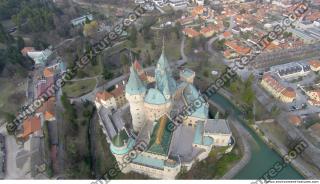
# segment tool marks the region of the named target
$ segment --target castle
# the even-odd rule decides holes
[[[112,153],[115,157],[119,165],[125,165],[125,167],[120,167],[121,172],[127,173],[132,171],[147,175],[153,178],[166,179],[174,179],[184,166],[188,171],[196,160],[200,161],[206,158],[212,149],[216,146],[230,146],[233,140],[232,135],[227,121],[223,119],[208,119],[208,112],[209,104],[202,98],[203,103],[191,114],[186,117],[181,125],[174,131],[168,130],[167,125],[171,121],[170,116],[173,112],[177,112],[195,100],[200,98],[200,92],[194,87],[193,83],[196,73],[189,69],[184,69],[179,72],[179,80],[176,80],[163,48],[155,69],[154,76],[147,76],[137,61],[131,66],[129,79],[125,85],[124,93],[129,105],[132,122],[124,122],[118,113],[112,113],[107,110],[102,110],[108,108],[100,104],[98,111],[100,118],[100,123],[104,129]],[[130,162],[126,162],[132,151],[135,147],[141,141],[145,143],[145,149],[141,152],[137,153],[131,158]],[[130,136],[133,131],[136,137]],[[114,114],[118,115],[115,119]]]

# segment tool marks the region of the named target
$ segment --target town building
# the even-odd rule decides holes
[[[293,89],[289,87],[285,87],[281,84],[272,76],[268,73],[266,74],[264,74],[264,75],[261,82],[261,86],[266,90],[274,97],[279,100],[286,103],[289,103],[294,101],[296,97],[296,93]]]
[[[316,106],[320,106],[320,89],[315,89],[317,90],[312,90],[306,91],[306,93],[309,98],[308,100],[309,104]]]
[[[311,69],[309,64],[303,64],[296,62],[293,62],[289,63],[281,65],[274,66],[269,69],[273,71],[282,79],[294,79],[308,75],[310,73]]]
[[[125,97],[124,86],[124,84],[117,84],[113,90],[109,92],[107,91],[100,92],[96,93],[95,104],[98,109],[102,106],[111,110],[112,111],[116,110],[116,109],[121,107],[127,103],[127,101]]]
[[[318,60],[311,60],[310,62],[309,60],[309,64],[310,66],[312,71],[316,72],[320,71],[320,61]]]
[[[168,4],[175,10],[178,10],[187,8],[188,2],[188,0],[168,0]]]
[[[45,65],[46,62],[53,52],[49,49],[46,49],[42,51],[23,51],[26,52],[28,57],[29,57],[34,61],[36,65]]]
[[[71,24],[74,26],[84,25],[87,20],[91,21],[93,20],[93,16],[92,14],[89,14],[76,18],[72,20],[71,19]]]
[[[288,119],[289,117],[289,122],[295,126],[301,126],[303,121],[302,120],[300,116],[296,115],[289,115]]]

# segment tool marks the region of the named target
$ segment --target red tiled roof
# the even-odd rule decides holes
[[[31,52],[35,50],[33,47],[24,47],[21,51],[22,55],[26,56],[28,52]]]
[[[118,85],[118,87],[111,91],[111,94],[115,97],[117,97],[123,95],[125,90],[124,85]]]
[[[195,30],[191,28],[185,28],[184,27],[183,32],[189,36],[194,37],[198,36],[201,34]]]
[[[36,111],[38,112],[42,112],[44,115],[45,120],[48,121],[55,117],[55,101],[56,103],[55,97],[51,97]]]
[[[270,86],[271,87],[278,92],[280,92],[284,90],[286,88],[283,86],[277,81],[269,74],[265,74],[262,79],[263,80],[269,84]]]
[[[54,72],[52,68],[50,68],[46,67],[43,72],[43,75],[46,77],[52,77],[54,74]]]
[[[291,123],[296,126],[297,126],[301,125],[302,121],[300,117],[296,115],[290,115],[289,117],[290,123]]]
[[[236,52],[241,55],[245,55],[249,53],[250,52],[250,48],[244,47],[243,47],[239,45],[234,41],[226,41],[225,44],[227,46],[234,50]]]
[[[206,34],[206,33],[214,31],[214,30],[212,26],[208,26],[203,28],[200,30],[201,35],[202,34]]]
[[[310,61],[309,62],[309,63],[312,67],[317,68],[319,68],[320,66],[320,61],[318,60],[312,60]]]
[[[96,100],[100,102],[101,102],[101,100],[105,101],[113,97],[114,96],[110,93],[106,91],[102,92],[97,92],[96,95]]]
[[[281,93],[285,96],[291,98],[295,98],[296,97],[296,93],[293,88],[289,87],[285,88]]]
[[[29,117],[25,120],[23,122],[23,133],[22,137],[25,138],[26,138],[33,133],[41,129],[41,122],[40,117],[32,116],[34,117]]]
[[[226,38],[228,38],[232,36],[232,34],[228,31],[227,31],[223,33],[223,36]]]
[[[137,61],[139,60],[135,60],[133,64],[133,65],[137,72],[140,72],[142,69],[141,64]]]

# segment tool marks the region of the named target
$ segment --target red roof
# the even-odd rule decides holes
[[[280,92],[284,90],[286,88],[283,86],[269,74],[266,74],[264,75],[262,80],[263,80],[269,84],[272,88],[278,92]]]
[[[189,36],[190,37],[195,37],[200,35],[200,33],[195,30],[191,28],[185,28],[184,27],[183,32]]]
[[[101,102],[101,100],[105,101],[113,97],[114,96],[110,93],[106,91],[102,92],[100,92],[96,93],[96,100],[99,102]]]
[[[296,94],[293,88],[289,87],[285,88],[281,93],[285,96],[291,98],[295,98],[296,96]]]
[[[33,47],[24,47],[21,51],[22,55],[26,56],[28,52],[31,52],[35,50]]]
[[[300,117],[301,116],[294,115],[290,115],[289,117],[290,123],[291,123],[296,126],[297,126],[301,125],[302,121]]]
[[[118,85],[118,87],[116,87],[113,91],[112,89],[111,94],[115,97],[117,97],[123,95],[125,90],[124,85]]]
[[[320,61],[318,60],[312,60],[310,61],[309,62],[309,63],[312,67],[317,69],[318,68],[320,67]]]
[[[32,116],[34,117],[29,117],[25,120],[23,122],[23,133],[22,137],[25,138],[26,138],[33,133],[41,129],[41,121],[39,115],[38,117],[36,116]]]
[[[42,112],[44,115],[44,117],[46,121],[50,121],[51,119],[55,117],[55,101],[56,103],[55,97],[52,97],[48,99],[37,111],[38,112]]]
[[[139,60],[135,60],[133,64],[133,65],[137,72],[140,72],[142,70],[142,66],[141,65],[138,61]]]
[[[224,38],[228,38],[232,36],[232,34],[228,31],[227,31],[223,33]]]

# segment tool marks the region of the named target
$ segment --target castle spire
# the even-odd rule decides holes
[[[146,88],[144,84],[141,80],[137,72],[132,65],[130,68],[130,74],[128,82],[125,89],[126,93],[133,95],[142,94],[146,92]]]
[[[163,35],[162,44],[163,42],[162,48],[162,52],[164,52],[165,48],[165,39]]]

